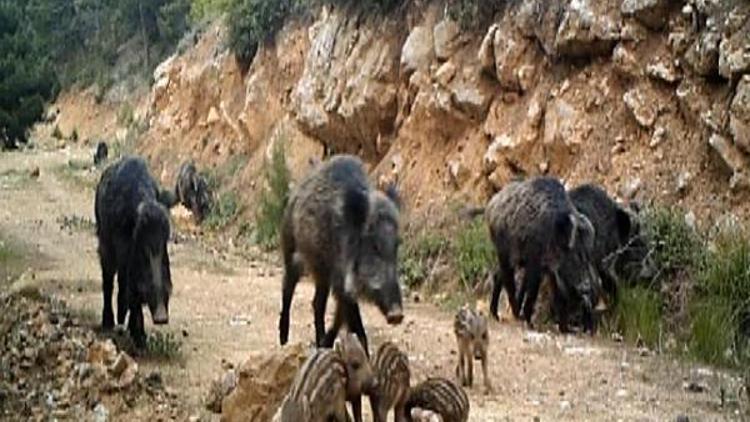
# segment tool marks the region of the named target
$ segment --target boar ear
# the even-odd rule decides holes
[[[621,240],[627,240],[630,236],[631,231],[632,227],[631,216],[629,212],[621,208],[618,208],[615,213],[615,217],[618,233]]]
[[[394,203],[399,210],[401,209],[402,205],[401,199],[397,189],[395,183],[391,182],[386,186],[385,193],[388,198]]]

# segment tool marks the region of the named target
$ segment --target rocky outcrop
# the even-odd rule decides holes
[[[376,151],[375,142],[378,136],[392,131],[397,113],[397,86],[402,40],[382,37],[381,34],[394,30],[394,24],[372,18],[350,15],[339,10],[330,14],[326,14],[309,29],[310,48],[305,61],[304,71],[292,94],[293,109],[298,123],[304,132],[320,140],[337,152],[357,153],[368,159],[382,158],[383,151]]]

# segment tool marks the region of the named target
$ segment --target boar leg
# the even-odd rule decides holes
[[[282,307],[280,315],[279,326],[280,344],[283,345],[288,342],[290,319],[290,311],[293,297],[296,286],[300,278],[300,274],[301,270],[293,257],[294,249],[285,247],[284,254],[284,271],[282,293]]]
[[[102,272],[103,296],[103,305],[102,328],[105,329],[110,329],[114,327],[114,317],[112,307],[112,296],[114,285],[115,265],[114,260],[108,248],[100,247],[100,260]]]
[[[523,317],[530,326],[540,287],[542,272],[538,265],[530,264],[525,269],[525,273],[522,288],[521,286],[520,297],[517,304],[523,304]]]

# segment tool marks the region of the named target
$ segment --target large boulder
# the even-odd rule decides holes
[[[397,100],[397,87],[402,43],[395,37],[381,37],[382,32],[397,32],[392,23],[367,17],[349,16],[341,10],[324,15],[309,30],[310,44],[303,73],[292,93],[292,106],[298,125],[307,135],[323,140],[337,152],[357,153],[367,159],[380,158],[381,152],[377,152],[376,143],[379,135],[389,133],[393,130],[398,111]]]
[[[285,346],[272,352],[259,352],[254,354],[236,370],[236,387],[221,401],[222,421],[240,421],[263,422],[270,421],[289,389],[298,370],[306,359],[310,351],[308,347],[300,343]]]
[[[611,1],[573,0],[568,3],[557,31],[555,41],[555,50],[558,56],[579,57],[589,57],[610,54],[620,37],[620,26],[619,21],[616,17],[616,11]]]
[[[435,56],[433,34],[431,30],[423,26],[417,26],[411,32],[407,38],[402,49],[401,58],[401,65],[402,69],[407,75],[417,70],[423,70],[427,69]]]

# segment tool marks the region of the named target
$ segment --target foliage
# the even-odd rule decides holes
[[[220,194],[217,199],[213,203],[210,211],[203,223],[210,229],[220,229],[231,223],[240,211],[240,205],[236,193],[228,191]]]
[[[230,4],[231,0],[192,0],[190,10],[190,17],[193,22],[198,22],[216,17],[220,15],[227,10]]]
[[[490,268],[495,265],[495,251],[490,239],[486,226],[482,220],[475,220],[458,233],[455,251],[456,263],[460,280],[465,288],[469,289],[473,288],[486,272]]]
[[[450,0],[447,7],[448,15],[459,24],[462,29],[467,30],[473,30],[485,25],[494,17],[496,13],[500,11],[505,7],[506,1],[490,0]]]
[[[256,240],[263,248],[270,249],[277,246],[285,208],[289,197],[289,187],[291,180],[291,175],[286,162],[285,142],[279,138],[274,143],[271,156],[271,161],[266,163],[264,171],[267,186],[260,195],[258,208],[256,212]]]
[[[750,238],[744,230],[736,227],[721,230],[714,239],[713,247],[707,252],[696,281],[696,288],[692,299],[689,349],[694,356],[712,363],[740,365],[750,363],[750,353],[748,349],[750,338]]]
[[[451,245],[447,238],[433,233],[421,232],[415,236],[407,238],[399,256],[400,278],[405,285],[414,288],[421,286],[428,278],[430,270],[442,254],[449,249]]]
[[[637,286],[629,288],[622,288],[615,312],[614,319],[614,326],[620,332],[629,343],[634,344],[640,342],[650,347],[656,346],[660,338],[662,322],[661,300],[658,293],[641,286]]]
[[[240,64],[247,67],[251,61],[260,45],[274,36],[277,31],[282,27],[286,18],[293,10],[296,2],[292,0],[230,0],[227,17],[228,37],[229,46]]]
[[[44,109],[44,102],[54,97],[57,91],[57,84],[51,63],[44,51],[34,41],[34,32],[30,29],[22,2],[2,1],[0,5],[0,148],[13,148],[18,143],[25,143],[29,127],[42,116]]]
[[[148,357],[156,359],[172,359],[181,357],[182,341],[172,333],[164,333],[157,331],[147,336],[146,347],[146,352]]]
[[[699,265],[703,248],[703,241],[695,229],[688,225],[680,209],[660,208],[651,208],[645,212],[644,225],[645,234],[653,246],[652,256],[657,269],[657,274],[654,280],[657,284],[674,277],[679,271],[688,271]]]

